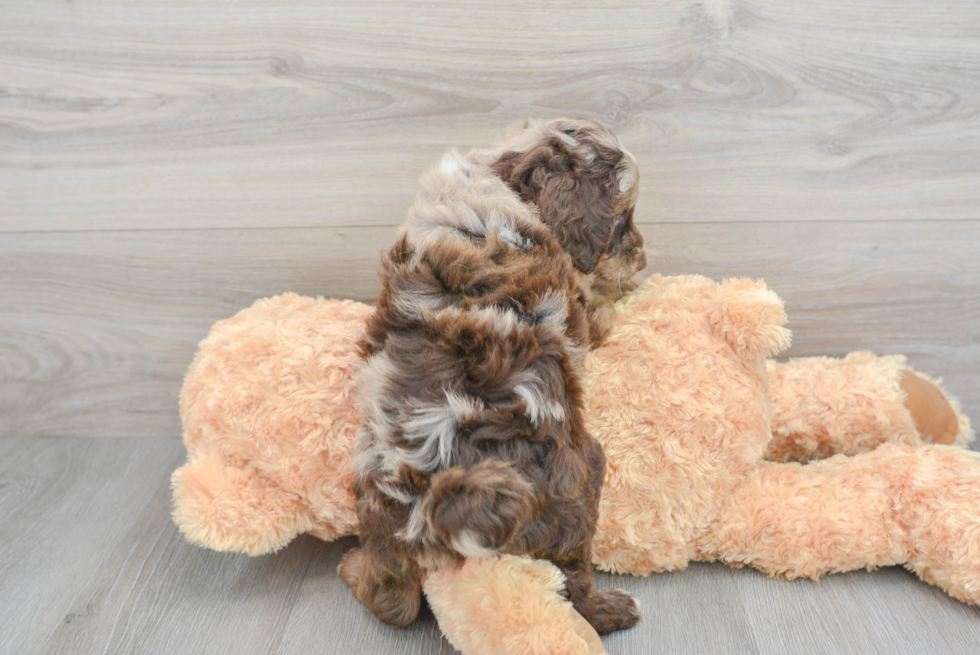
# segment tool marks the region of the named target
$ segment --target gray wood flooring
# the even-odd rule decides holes
[[[209,553],[183,543],[168,518],[168,474],[182,460],[176,400],[184,370],[211,324],[261,297],[288,291],[371,301],[377,292],[376,256],[391,242],[413,196],[417,177],[445,148],[487,144],[525,116],[584,115],[610,124],[637,158],[643,175],[636,218],[647,239],[652,271],[763,278],[786,300],[795,342],[789,355],[841,354],[858,349],[906,353],[915,367],[939,376],[980,423],[980,2],[962,0],[600,0],[592,2],[333,0],[0,0],[0,653],[450,653],[430,618],[405,631],[386,629],[356,605],[333,571],[350,540],[328,545],[306,537],[275,556],[251,559]],[[640,595],[647,614],[641,627],[606,639],[611,653],[980,653],[980,615],[898,569],[833,577],[819,583],[772,581],[756,573],[706,565],[646,579],[600,577]]]
[[[175,439],[13,439],[0,440],[0,654],[210,654],[247,655],[327,653],[453,654],[429,613],[406,630],[383,626],[355,601],[334,570],[344,552],[356,543],[350,538],[329,544],[303,536],[277,554],[257,558],[215,553],[186,544],[170,520],[169,475],[185,455]],[[830,576],[820,582],[771,580],[755,571],[700,564],[685,571],[641,579],[599,574],[598,585],[626,588],[640,599],[646,618],[637,628],[605,638],[610,653],[882,654],[975,653],[980,639],[980,610],[963,605],[899,568]]]

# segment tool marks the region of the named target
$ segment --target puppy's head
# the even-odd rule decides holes
[[[639,174],[637,164],[610,130],[592,121],[578,118],[563,118],[545,122],[529,122],[497,148],[471,153],[472,158],[496,171],[523,199],[537,206],[543,221],[549,226],[577,269],[584,273],[629,290],[638,271],[646,266],[643,240],[633,222],[633,213],[638,191]]]

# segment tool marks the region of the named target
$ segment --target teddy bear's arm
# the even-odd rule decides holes
[[[546,561],[506,555],[492,558],[470,558],[458,569],[447,568],[430,573],[424,584],[425,594],[443,632],[452,645],[465,655],[511,655],[515,653],[526,655],[605,655],[606,651],[593,627],[576,612],[569,601],[561,594],[566,580],[556,566]]]
[[[941,587],[954,597],[971,604],[980,604],[980,454],[969,450],[931,445],[913,447],[885,444],[873,451],[852,457],[839,456],[805,465],[764,462],[728,495],[715,521],[698,545],[704,555],[736,566],[749,565],[774,576],[819,578],[822,574],[900,564],[916,572],[923,580]]]
[[[705,304],[705,316],[713,332],[728,343],[732,350],[742,357],[759,362],[767,356],[773,356],[789,347],[791,340],[791,331],[784,327],[787,320],[783,302],[776,294],[767,288],[763,280],[754,281],[742,278],[732,278],[717,284],[708,282],[710,291],[703,300]]]
[[[212,450],[201,448],[194,451],[186,464],[172,474],[173,502],[173,520],[190,543],[220,551],[237,552],[255,556],[277,551],[298,535],[312,528],[314,524],[310,513],[297,497],[265,479],[249,467],[237,467]]]
[[[871,450],[883,443],[918,445],[927,442],[965,444],[972,438],[968,420],[958,409],[955,399],[947,401],[938,387],[926,377],[912,372],[903,356],[878,357],[868,352],[855,352],[841,359],[822,357],[799,358],[784,362],[768,361],[773,438],[765,455],[768,460],[805,462],[838,454],[853,455]]]

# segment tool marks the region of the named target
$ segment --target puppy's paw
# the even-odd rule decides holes
[[[345,555],[338,567],[338,574],[351,588],[357,600],[369,608],[376,617],[387,624],[397,627],[403,627],[413,622],[417,616],[421,605],[421,582],[416,575],[407,575],[401,580],[389,575],[382,576],[385,584],[378,583],[371,569],[371,561],[363,548],[354,548]]]
[[[360,602],[365,603],[364,592],[361,591],[362,583],[366,582],[365,578],[366,570],[366,556],[362,548],[353,548],[345,554],[338,566],[337,571],[339,575],[350,587]]]
[[[630,628],[638,624],[642,617],[637,601],[629,594],[619,589],[610,588],[597,590],[593,592],[595,612],[592,624],[599,635],[605,635],[615,631]]]

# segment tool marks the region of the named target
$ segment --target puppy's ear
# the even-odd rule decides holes
[[[525,153],[508,152],[490,165],[518,194],[538,207],[542,220],[550,227],[562,247],[570,256],[575,266],[584,273],[592,273],[611,242],[616,212],[614,200],[618,189],[615,161],[599,155],[588,158],[582,153],[568,147],[563,140],[556,138]]]

